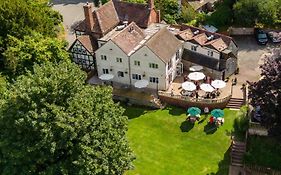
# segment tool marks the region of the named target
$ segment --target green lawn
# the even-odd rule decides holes
[[[228,174],[229,154],[229,147],[231,142],[230,135],[232,129],[233,121],[236,116],[236,111],[225,110],[225,124],[216,130],[213,129],[207,126],[208,118],[200,124],[197,123],[193,126],[186,122],[185,110],[173,107],[167,108],[163,110],[147,110],[139,108],[130,107],[126,109],[125,115],[126,115],[130,118],[129,123],[129,130],[127,134],[131,148],[132,148],[136,156],[136,160],[134,161],[135,169],[124,173],[128,175],[194,175],[219,174],[224,175]],[[203,119],[204,115],[200,118]]]

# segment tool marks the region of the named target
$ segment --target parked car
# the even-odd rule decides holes
[[[272,32],[268,32],[268,36],[273,43],[280,43],[281,41],[281,32],[280,32],[270,31]]]
[[[268,40],[268,38],[266,32],[261,29],[257,28],[254,29],[254,34],[256,39],[258,43],[258,44],[265,45],[267,44]]]

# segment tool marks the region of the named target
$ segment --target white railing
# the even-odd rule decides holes
[[[208,99],[200,98],[196,98],[179,95],[173,95],[170,93],[162,91],[160,91],[158,92],[159,96],[163,95],[162,96],[170,97],[171,98],[183,100],[189,102],[206,103],[210,104],[213,103],[220,103],[228,101],[231,97],[231,95],[229,95],[223,98]]]

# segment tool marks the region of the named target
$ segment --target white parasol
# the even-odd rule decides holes
[[[196,85],[192,82],[185,81],[187,82],[182,83],[182,88],[187,91],[194,91],[196,89]]]
[[[104,80],[110,80],[114,78],[114,75],[110,74],[101,74],[103,75],[99,76],[99,79]]]
[[[201,89],[206,92],[210,92],[214,91],[214,88],[209,84],[204,83],[200,85],[200,89]]]
[[[188,77],[190,80],[195,80],[196,81],[201,80],[205,78],[205,75],[201,72],[193,72],[189,74]]]
[[[203,67],[201,66],[192,66],[188,69],[191,71],[199,71],[203,69]]]
[[[215,80],[211,82],[211,85],[215,88],[223,88],[227,85],[226,84],[223,80]]]
[[[144,88],[148,86],[149,82],[146,80],[139,80],[135,82],[134,86],[137,88]]]

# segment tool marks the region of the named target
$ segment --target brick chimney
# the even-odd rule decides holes
[[[151,10],[154,9],[154,0],[148,0],[148,5]]]
[[[84,13],[86,25],[86,28],[87,32],[91,32],[94,25],[94,21],[92,11],[92,4],[91,4],[87,2],[83,7],[84,9]]]

